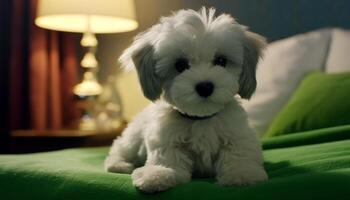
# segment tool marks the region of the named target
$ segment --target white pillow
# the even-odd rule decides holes
[[[350,71],[350,31],[348,31],[341,29],[334,29],[332,32],[332,37],[330,46],[329,51],[329,55],[326,64],[326,72],[331,73],[337,73]]]
[[[243,102],[243,106],[247,111],[249,120],[252,125],[260,135],[266,132],[267,128],[274,118],[286,103],[293,92],[306,73],[315,70],[323,69],[330,38],[331,29],[320,29],[320,30],[298,35],[274,42],[268,45],[263,59],[259,61],[257,72],[257,81],[258,83],[256,91],[252,98],[248,101]]]

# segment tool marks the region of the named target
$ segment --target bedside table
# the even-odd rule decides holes
[[[11,132],[10,139],[10,143],[9,147],[10,153],[30,153],[56,150],[68,148],[87,147],[106,146],[110,146],[115,138],[120,135],[123,130],[126,126],[126,122],[123,122],[120,128],[115,130],[103,131],[94,131],[72,130],[67,129],[59,130],[45,130],[41,131],[31,130],[15,130]]]

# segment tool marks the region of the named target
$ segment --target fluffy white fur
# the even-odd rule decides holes
[[[246,113],[238,102],[239,96],[248,99],[256,88],[255,68],[265,42],[261,36],[247,31],[245,27],[238,24],[231,16],[224,14],[214,17],[215,9],[202,9],[199,13],[192,10],[181,10],[169,17],[163,17],[158,24],[137,36],[134,42],[123,54],[120,59],[124,66],[128,68],[136,68],[145,97],[156,102],[143,109],[128,126],[121,136],[116,139],[105,162],[106,171],[121,173],[132,173],[133,184],[139,189],[146,192],[153,192],[162,191],[179,184],[189,182],[192,176],[216,177],[218,184],[227,186],[252,184],[267,179],[267,175],[263,167],[263,160],[260,145],[255,133],[248,123]],[[195,88],[197,84],[204,81],[211,81],[214,86],[213,94],[205,98],[198,95]],[[178,58],[185,58],[189,60],[190,68],[181,72],[176,71],[174,64]],[[228,59],[225,67],[214,65],[213,61],[218,54]],[[182,114],[189,116],[208,117],[200,120],[186,117]]]

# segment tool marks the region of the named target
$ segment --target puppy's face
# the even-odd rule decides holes
[[[136,67],[141,85],[145,96],[151,100],[155,100],[161,97],[181,112],[196,116],[209,116],[222,110],[227,103],[233,100],[237,93],[243,98],[249,98],[255,90],[256,85],[255,72],[256,64],[260,55],[260,50],[265,44],[263,38],[246,30],[228,15],[221,15],[215,18],[213,9],[203,9],[200,13],[190,10],[182,10],[170,17],[162,18],[161,22],[144,33],[137,36],[134,42],[124,53],[120,59],[124,65]]]

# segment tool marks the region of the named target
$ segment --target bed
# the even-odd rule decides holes
[[[168,191],[152,195],[140,193],[132,186],[130,175],[107,173],[103,170],[103,163],[108,147],[70,149],[51,152],[20,155],[0,155],[0,183],[1,199],[52,199],[70,199],[81,200],[97,199],[101,200],[106,199],[191,199],[285,199],[346,199],[350,199],[350,125],[327,128],[271,138],[263,141],[265,164],[270,180],[253,186],[243,187],[223,187],[216,185],[214,180],[208,179],[196,179],[189,183],[181,185]]]
[[[103,171],[103,161],[108,151],[108,147],[67,149],[59,151],[17,155],[0,155],[0,199],[12,200],[25,199],[85,199],[118,199],[122,200],[141,199],[252,199],[299,199],[350,199],[350,113],[349,96],[339,95],[332,99],[333,104],[316,101],[306,95],[315,96],[310,91],[309,82],[315,83],[313,87],[329,85],[327,81],[343,81],[345,87],[333,87],[345,89],[338,94],[350,94],[343,91],[350,91],[350,74],[329,76],[324,74],[330,72],[350,71],[350,60],[339,58],[342,52],[350,52],[344,48],[350,47],[350,34],[338,29],[334,31],[329,29],[291,39],[275,40],[323,27],[334,26],[350,29],[350,2],[345,0],[333,1],[329,0],[311,1],[283,1],[269,0],[259,2],[242,0],[233,2],[234,6],[227,6],[226,1],[219,1],[213,5],[221,11],[234,13],[242,23],[250,26],[252,30],[267,36],[270,42],[274,41],[271,48],[274,56],[280,59],[276,61],[266,56],[265,68],[278,62],[278,70],[267,68],[279,73],[278,76],[293,81],[283,85],[280,79],[273,78],[274,82],[262,80],[259,85],[270,88],[271,96],[266,97],[267,92],[266,88],[258,88],[257,95],[264,94],[262,98],[253,97],[251,104],[244,105],[252,118],[256,120],[256,128],[269,133],[262,141],[265,165],[269,178],[267,182],[245,187],[223,187],[216,185],[214,179],[195,179],[189,183],[178,186],[165,192],[150,195],[138,191],[132,186],[130,175],[109,173]],[[303,106],[299,104],[306,105],[317,103],[325,107],[315,110],[299,109],[299,114],[294,112]],[[312,71],[319,71],[309,77],[301,90],[299,82]],[[311,46],[300,45],[305,39],[310,37],[313,41]],[[291,55],[299,55],[297,61],[281,63],[289,59]],[[320,87],[333,96],[334,88]],[[334,120],[334,113],[343,112],[339,120]],[[306,66],[305,58],[318,61]],[[272,103],[270,107],[261,103],[267,100]],[[261,114],[253,112],[265,110],[270,112]],[[309,52],[319,52],[312,58]],[[344,105],[334,110],[333,105]],[[285,67],[285,71],[280,70],[279,65]],[[189,0],[185,6],[192,6]],[[291,78],[295,73],[299,77]],[[264,69],[263,62],[259,68]],[[282,46],[289,51],[281,50]],[[323,90],[316,94],[324,94]],[[272,97],[279,101],[273,102]],[[275,88],[282,85],[287,87]]]

